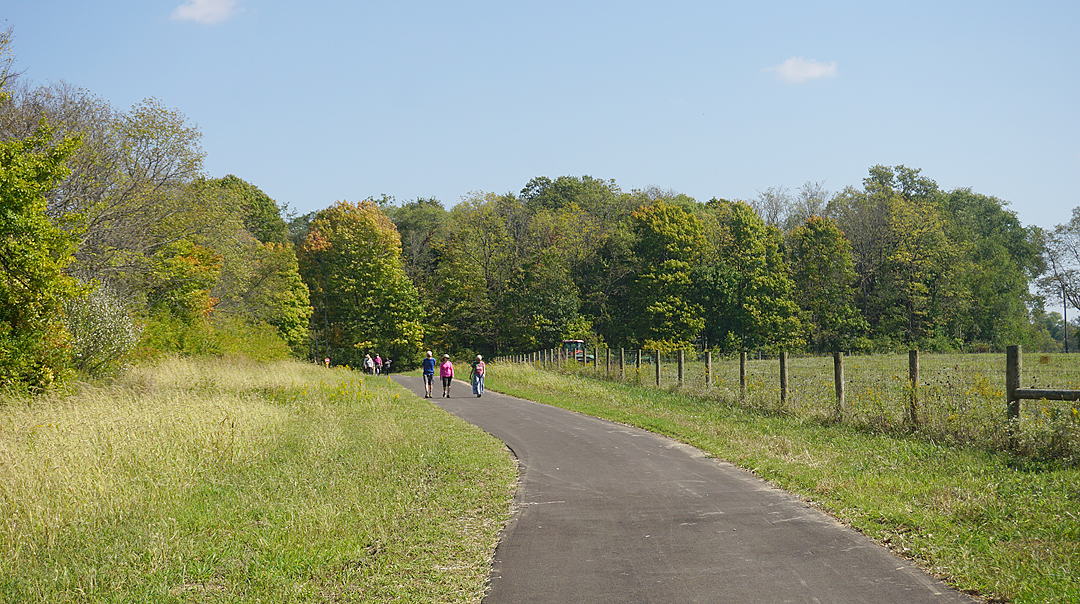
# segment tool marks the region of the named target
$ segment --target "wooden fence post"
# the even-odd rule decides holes
[[[837,420],[842,419],[845,405],[845,392],[843,360],[843,353],[837,351],[834,355],[834,379],[837,402],[835,412]]]
[[[655,385],[659,388],[661,384],[661,369],[660,350],[654,351],[655,357]]]
[[[605,378],[610,378],[611,374],[611,351],[610,347],[605,349],[606,367]]]
[[[642,352],[641,348],[636,350],[635,365],[635,383],[640,384],[641,382],[641,364]]]
[[[1007,346],[1006,357],[1006,374],[1007,414],[1008,420],[1018,421],[1020,417],[1020,400],[1016,395],[1016,390],[1019,389],[1021,383],[1022,361],[1022,349],[1020,345]]]
[[[745,399],[746,391],[746,363],[747,359],[745,350],[740,350],[740,400]]]
[[[684,350],[680,349],[678,352],[678,383],[680,387],[683,386],[684,380],[685,354]]]
[[[619,353],[619,381],[625,380],[625,349],[620,348]]]
[[[911,388],[908,417],[911,426],[918,427],[918,420],[917,411],[919,400],[919,383],[920,377],[919,354],[919,350],[909,350],[909,383]]]
[[[712,385],[712,368],[711,351],[707,349],[705,351],[706,356],[705,359],[706,377],[705,375],[706,390],[711,389]]]
[[[782,409],[786,408],[788,391],[788,376],[787,353],[781,350],[779,359],[780,363],[780,404]]]

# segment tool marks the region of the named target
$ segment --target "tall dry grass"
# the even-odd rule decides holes
[[[475,602],[481,597],[494,541],[508,507],[513,481],[512,463],[500,443],[409,395],[386,379],[367,379],[354,372],[291,362],[264,364],[174,358],[132,369],[116,382],[33,398],[6,398],[0,405],[0,602],[287,601],[400,601]]]

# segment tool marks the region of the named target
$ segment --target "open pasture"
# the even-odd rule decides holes
[[[974,445],[997,449],[1011,447],[1032,456],[1080,460],[1080,404],[1067,401],[1022,401],[1019,423],[1008,420],[1005,388],[1006,354],[920,354],[918,387],[914,393],[910,384],[908,354],[849,356],[843,358],[844,405],[838,407],[833,356],[788,355],[786,397],[781,396],[780,362],[777,356],[747,358],[745,388],[741,387],[739,357],[712,355],[711,379],[707,379],[705,354],[684,355],[681,388],[686,392],[741,404],[747,407],[824,421],[836,420],[872,431],[915,431],[943,442]],[[560,363],[564,370],[651,386],[657,384],[656,354],[631,350],[612,350],[609,370],[607,349],[598,349],[595,364]],[[1021,382],[1024,388],[1080,389],[1080,354],[1027,354],[1024,358]],[[659,354],[659,388],[670,389],[680,385],[678,353]],[[915,422],[910,421],[911,396],[916,395]],[[620,371],[620,355],[624,361]]]

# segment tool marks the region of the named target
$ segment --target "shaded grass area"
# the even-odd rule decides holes
[[[757,409],[751,409],[670,389],[662,390],[541,371],[527,365],[500,363],[492,367],[486,380],[490,389],[637,426],[673,437],[750,470],[785,489],[803,497],[886,546],[911,559],[959,589],[996,601],[1031,603],[1080,601],[1080,470],[1060,463],[1042,462],[991,451],[947,445],[926,436],[882,431]]]
[[[512,499],[516,469],[500,442],[410,395],[387,379],[366,377],[345,369],[328,370],[300,363],[257,364],[169,359],[159,365],[137,367],[116,383],[38,399],[6,399],[0,402],[0,602],[478,602],[483,596],[494,545]]]

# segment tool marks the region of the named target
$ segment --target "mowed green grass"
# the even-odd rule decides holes
[[[78,392],[0,401],[0,602],[479,602],[483,595],[495,542],[508,513],[515,482],[513,459],[498,441],[410,394],[387,379],[293,362],[270,364],[170,359],[153,366],[136,367],[110,386],[80,386]]]
[[[1023,603],[1080,603],[1080,471],[1075,464],[997,451],[991,447],[958,445],[920,433],[885,430],[873,422],[837,423],[809,414],[784,411],[764,404],[746,406],[715,392],[709,397],[685,389],[645,387],[535,369],[528,365],[501,363],[491,365],[486,382],[490,389],[637,426],[671,436],[752,471],[783,488],[797,494],[964,591],[996,601]],[[904,399],[881,402],[881,409],[903,409]]]

